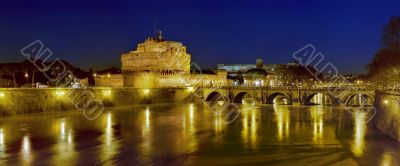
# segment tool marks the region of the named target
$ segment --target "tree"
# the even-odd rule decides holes
[[[399,82],[400,66],[400,17],[396,16],[391,18],[389,22],[384,28],[382,36],[382,48],[378,50],[374,57],[372,61],[368,66],[369,71],[368,76],[369,79],[380,87],[385,88],[396,86],[397,82]]]
[[[391,17],[391,18],[389,22],[384,28],[382,39],[382,47],[385,49],[392,49],[397,50],[395,49],[400,49],[400,16]]]
[[[88,83],[89,87],[94,87],[95,85],[94,73],[92,69],[90,67],[88,79]]]

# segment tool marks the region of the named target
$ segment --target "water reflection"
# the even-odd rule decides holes
[[[223,127],[223,120],[220,114],[219,116],[217,115],[214,120],[214,125],[215,135],[220,135],[222,133]]]
[[[53,158],[52,164],[55,165],[60,164],[60,162],[67,162],[73,165],[75,164],[76,154],[75,149],[74,151],[74,146],[72,130],[70,127],[68,127],[66,118],[62,118],[58,120],[57,120],[53,126],[55,126],[54,130],[56,135],[58,135],[57,143],[54,150],[56,152]]]
[[[393,157],[391,153],[387,152],[383,153],[381,162],[380,166],[389,166],[396,165],[392,162],[394,162],[392,157]]]
[[[32,161],[33,157],[33,154],[31,154],[31,145],[30,138],[28,134],[25,134],[23,137],[21,145],[21,157],[22,165],[30,165]]]
[[[189,104],[189,109],[186,111],[185,112],[183,121],[184,123],[184,130],[182,131],[185,139],[183,140],[188,142],[187,146],[186,144],[186,149],[192,152],[196,151],[197,149],[198,144],[195,133],[196,133],[195,114],[195,107],[193,103]]]
[[[241,132],[243,143],[245,146],[246,147],[254,149],[257,148],[257,140],[258,120],[258,116],[259,110],[257,110],[254,106],[248,105],[243,105],[242,110],[241,108],[242,120],[242,130]]]
[[[103,116],[105,122],[106,122],[102,138],[101,153],[100,151],[101,156],[100,156],[102,163],[106,163],[108,165],[114,165],[114,164],[111,159],[116,155],[117,155],[117,151],[119,147],[119,143],[116,139],[115,141],[113,125],[114,123],[113,119],[113,115],[111,112],[107,112],[106,116]]]
[[[95,163],[99,165],[169,165],[228,165],[232,164],[245,165],[265,165],[269,164],[286,165],[323,165],[334,164],[340,160],[346,161],[346,165],[363,165],[370,163],[374,165],[392,165],[398,161],[399,155],[397,151],[400,145],[386,136],[381,134],[373,128],[367,128],[368,114],[360,112],[353,116],[349,112],[334,108],[318,106],[302,107],[296,107],[280,105],[262,106],[242,105],[240,110],[241,116],[231,124],[226,124],[221,117],[199,104],[191,104],[177,105],[159,105],[128,107],[118,111],[106,110],[97,120],[89,121],[80,115],[64,113],[58,116],[50,115],[38,115],[34,118],[11,117],[1,122],[0,131],[0,165],[12,164],[29,165],[55,165],[59,164],[82,165],[89,163]],[[21,125],[14,124],[23,124],[30,127],[21,131]],[[370,139],[366,139],[367,132]]]
[[[274,104],[274,110],[277,128],[277,132],[278,140],[281,141],[285,138],[289,138],[289,134],[290,116],[290,112],[287,108],[286,106],[280,106],[276,104]]]
[[[2,155],[5,150],[5,146],[4,143],[5,145],[4,140],[5,138],[3,137],[5,137],[4,134],[3,128],[0,128],[0,155]]]
[[[315,107],[311,107],[311,112],[310,110],[312,122],[313,128],[313,140],[314,144],[322,144],[323,142],[323,132],[324,116],[323,112],[324,113],[321,106],[313,106]]]
[[[366,129],[367,131],[366,125],[367,113],[362,111],[357,111],[355,114],[354,118],[353,116],[354,122],[354,139],[351,147],[352,147],[351,149],[355,156],[359,157],[363,155],[364,150],[365,146],[365,139]]]
[[[151,108],[147,107],[146,108],[142,113],[141,120],[142,118],[142,146],[141,144],[142,154],[145,156],[149,156],[151,152],[152,148],[152,139],[153,139],[151,131],[151,118],[150,109]]]

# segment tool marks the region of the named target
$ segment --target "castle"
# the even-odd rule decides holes
[[[203,74],[200,69],[197,68],[196,64],[193,70],[198,69],[198,71],[191,73],[191,55],[187,52],[186,48],[183,44],[178,42],[165,40],[159,32],[156,38],[148,37],[143,43],[139,43],[135,50],[121,55],[121,74],[116,74],[103,76],[99,75],[95,77],[96,86],[115,87],[152,88],[177,87],[206,86],[228,86],[227,72],[223,70],[217,70],[215,74]]]

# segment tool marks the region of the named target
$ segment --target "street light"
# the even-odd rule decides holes
[[[28,80],[29,76],[27,72],[25,73],[26,81],[27,85],[29,81]]]
[[[111,86],[111,81],[110,80],[111,74],[109,72],[107,75],[109,83],[109,86]]]

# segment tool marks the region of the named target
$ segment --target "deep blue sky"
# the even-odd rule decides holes
[[[53,50],[55,56],[66,60],[77,66],[85,68],[102,68],[120,64],[120,54],[135,49],[137,44],[149,36],[153,36],[155,21],[167,39],[182,42],[187,46],[193,61],[203,66],[214,66],[218,63],[254,63],[257,57],[263,58],[265,63],[286,63],[293,60],[292,53],[307,44],[312,43],[326,56],[327,60],[335,64],[341,73],[366,72],[365,66],[369,62],[380,45],[380,37],[383,27],[391,16],[400,15],[400,1],[361,1],[335,0],[314,0],[294,1],[284,0],[254,1],[248,0],[236,1],[232,0],[222,1],[215,0],[177,1],[160,1],[152,0],[130,1],[98,0],[91,2],[83,0],[70,0],[64,1],[58,0],[40,1],[0,0],[0,62],[8,62],[19,61],[25,59],[18,51],[30,42],[38,39],[42,41]]]

